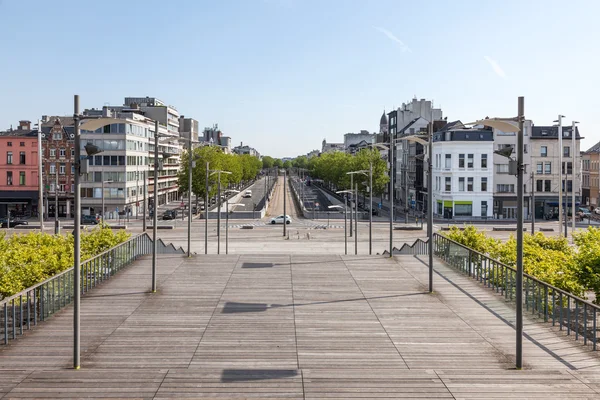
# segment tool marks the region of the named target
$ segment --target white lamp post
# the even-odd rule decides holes
[[[345,201],[345,203],[344,207],[343,207],[339,205],[332,205],[327,208],[332,209],[339,209],[343,208],[344,210],[344,237],[345,251],[345,255],[347,255],[347,199],[348,198],[344,197]],[[348,193],[351,191],[339,191],[335,193]]]

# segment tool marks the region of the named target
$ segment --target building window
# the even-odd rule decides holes
[[[59,167],[59,173],[60,175],[64,175],[66,170],[66,165],[63,163],[61,163]]]
[[[572,192],[572,180],[567,180],[567,192]],[[565,187],[565,182],[566,181],[562,180],[562,189],[564,193]]]
[[[66,154],[66,149],[64,148],[60,148],[60,154],[59,152],[60,158],[64,158]]]
[[[75,156],[75,149],[73,148],[71,148],[71,158],[74,158]]]
[[[546,162],[545,165],[545,174],[551,174],[551,162]]]
[[[451,190],[451,177],[445,177],[445,190],[446,192],[450,192]]]
[[[20,142],[20,147],[25,147],[25,142]]]
[[[547,192],[551,192],[551,180],[545,180],[544,183],[544,191]]]
[[[20,164],[26,164],[26,153],[24,152],[20,152]]]
[[[482,192],[486,192],[487,190],[487,177],[482,177],[481,180],[481,190]]]
[[[75,174],[75,167],[72,163],[71,168],[71,173],[72,175]]]
[[[10,147],[12,147],[12,142],[7,142],[7,146]]]
[[[547,146],[541,146],[540,156],[543,157],[547,157]]]
[[[497,192],[504,193],[514,193],[514,184],[497,184]]]
[[[457,216],[472,216],[472,204],[454,204],[454,215]]]
[[[50,153],[49,157],[54,158],[56,157],[56,150],[55,148],[51,148],[50,151]]]
[[[56,164],[54,163],[50,163],[50,169],[49,173],[51,174],[55,174],[56,172]]]
[[[474,168],[474,154],[468,154],[467,161],[467,168]]]
[[[465,168],[465,154],[459,154],[459,168]]]
[[[567,174],[572,174],[572,162],[566,162],[568,163],[563,162],[562,169],[562,173],[565,174],[565,163],[567,166]]]
[[[524,154],[527,154],[528,152],[528,148],[527,144],[524,144]]]
[[[464,177],[460,177],[459,180],[459,188],[458,190],[462,192],[465,191],[465,182]]]
[[[60,132],[57,132],[53,133],[53,140],[62,140],[62,133]]]
[[[12,152],[7,152],[7,164],[12,164],[13,162],[13,156]]]
[[[7,184],[8,186],[12,186],[13,184],[13,175],[12,171],[7,171]]]
[[[538,162],[537,165],[536,173],[539,174],[543,174],[543,162]]]
[[[499,174],[508,174],[509,172],[509,165],[507,164],[496,164],[496,172]]]
[[[20,185],[24,185],[26,184],[25,179],[25,173],[24,171],[20,171],[19,176],[19,183]]]
[[[451,167],[451,154],[446,154],[445,157],[445,167],[446,169],[450,169]]]
[[[487,217],[487,201],[481,201],[481,216],[483,217]]]
[[[541,180],[536,180],[536,191],[538,192],[542,192],[543,188],[543,181]]]
[[[487,154],[482,154],[481,157],[481,168],[487,168]]]
[[[468,178],[467,179],[467,191],[469,192],[473,192],[473,188],[474,178],[470,177]]]
[[[564,146],[563,149],[563,156],[566,157],[570,157],[570,147],[568,146]]]

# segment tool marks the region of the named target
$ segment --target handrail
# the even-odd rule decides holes
[[[0,301],[0,344],[8,344],[9,338],[16,339],[17,335],[23,335],[24,330],[28,330],[37,325],[38,320],[43,321],[72,302],[74,286],[74,266],[45,280]],[[80,263],[81,272],[80,289],[81,294],[85,294],[99,284],[109,279],[122,269],[133,262],[140,256],[153,253],[152,238],[146,233],[142,233],[123,242]],[[181,247],[177,248],[173,244],[166,245],[162,240],[158,239],[157,253],[170,254],[184,254],[185,252]]]
[[[600,306],[590,302],[564,290],[556,287],[533,276],[523,272],[523,276],[533,281],[543,285],[557,292],[575,299],[580,302],[585,303],[590,306],[600,311]],[[500,261],[489,256],[476,250],[470,248],[447,237],[434,232],[434,241],[436,236],[442,237],[446,240],[469,251],[478,255],[486,258],[502,266],[507,269],[517,272],[516,268],[505,264]]]
[[[591,342],[593,350],[597,350],[599,306],[570,293],[538,279],[524,272],[523,279],[522,295],[524,310],[541,319],[546,323],[551,322],[553,327],[558,325],[560,331],[566,330],[566,335],[571,336],[573,332],[576,340],[582,338],[584,346]],[[488,256],[444,236],[436,233],[434,237],[434,254],[441,259],[448,265],[473,278],[485,287],[489,288],[504,297],[506,301],[516,301],[516,269]]]
[[[71,267],[45,280],[27,288],[22,291],[11,296],[0,300],[0,307],[3,303],[8,302],[21,296],[26,294],[26,292],[30,291],[39,287],[69,272],[73,271],[74,267]],[[136,239],[145,235],[149,237],[147,233],[141,233],[131,238],[124,242],[120,243],[116,246],[112,248],[106,250],[89,259],[81,261],[81,266],[82,265],[97,258],[101,257],[116,248],[126,244],[129,242],[136,240]]]

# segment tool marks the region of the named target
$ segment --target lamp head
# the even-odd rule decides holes
[[[96,154],[100,153],[103,151],[99,147],[93,144],[88,142],[84,147],[85,150],[88,156],[92,156]]]
[[[513,148],[511,147],[505,147],[505,148],[498,150],[494,151],[494,153],[499,155],[510,159],[513,151]]]

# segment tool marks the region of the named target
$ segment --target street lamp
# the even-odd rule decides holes
[[[220,254],[220,223],[221,201],[221,184],[220,182],[222,173],[227,174],[232,174],[232,172],[220,170],[213,170],[210,174],[211,177],[214,173],[218,175],[218,182],[217,205],[217,241],[217,254]]]
[[[358,203],[357,205],[358,197],[358,182],[356,185],[355,214],[355,254],[357,254],[357,233],[358,223],[357,225],[358,219]],[[372,166],[369,170],[358,170],[345,173],[351,176],[351,177],[355,174],[362,174],[369,177],[372,185]],[[371,232],[372,222],[372,212],[370,212],[369,225],[369,255],[372,251],[372,236]],[[372,206],[372,192],[371,187],[369,187],[371,196],[371,208]]]
[[[515,118],[493,118],[476,121],[475,124],[487,126],[506,132],[517,132],[517,159],[515,164],[513,159],[509,164],[509,169],[513,168],[512,172],[516,173],[517,179],[517,243],[516,266],[517,271],[516,276],[516,365],[517,369],[522,369],[522,349],[523,327],[523,179],[524,155],[523,134],[524,112],[524,97],[518,97],[518,116]],[[510,158],[510,154],[507,149],[505,154],[499,154]],[[559,141],[563,130],[559,127]]]
[[[553,121],[553,122],[557,123],[558,131],[559,162],[559,177],[560,175],[559,184],[559,227],[558,231],[560,236],[562,236],[563,212],[563,195],[562,180],[563,152],[563,140],[562,119],[566,116],[558,114],[558,119]],[[565,237],[567,236],[566,229],[566,222],[567,218],[565,213]],[[566,181],[565,184],[566,187]]]
[[[229,201],[227,198],[226,203],[226,254],[228,254],[228,231],[229,211]],[[230,205],[235,206],[240,206],[244,207],[246,205],[242,203],[233,203]],[[230,192],[236,193],[240,193],[239,191],[235,190],[230,190]]]
[[[332,209],[337,209],[344,208],[344,237],[345,251],[345,255],[347,255],[347,198],[345,197],[344,196],[345,200],[344,207],[343,207],[339,205],[332,205],[327,208]],[[335,193],[347,193],[351,191],[349,191],[339,191]]]
[[[574,240],[574,236],[576,226],[575,219],[576,202],[575,191],[576,166],[575,162],[576,148],[576,124],[580,123],[577,121],[572,121],[572,129],[571,133],[572,143],[571,147],[572,169],[572,229],[572,243]],[[581,181],[579,186],[581,187]]]

